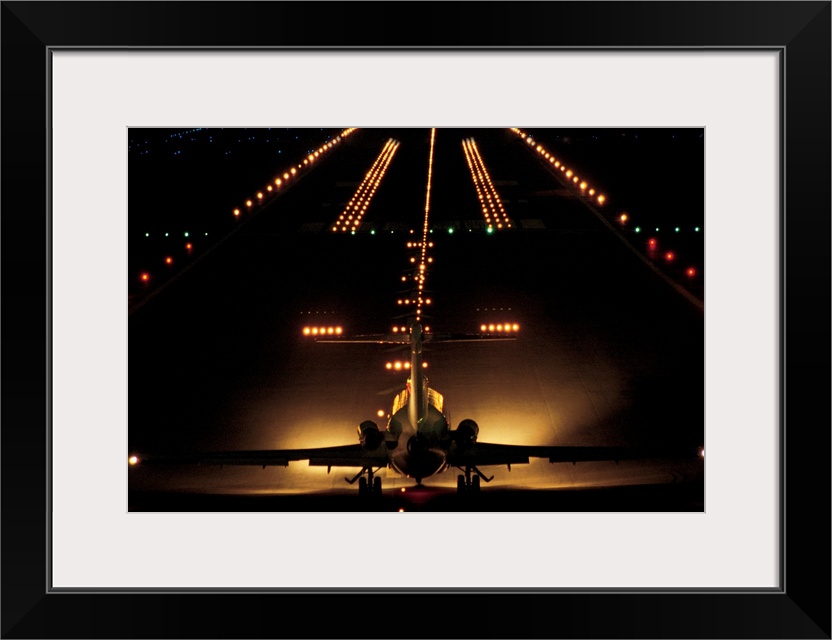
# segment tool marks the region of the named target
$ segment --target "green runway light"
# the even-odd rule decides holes
[[[353,235],[355,235],[355,231],[351,231],[351,235],[355,236]]]
[[[657,232],[659,232],[660,228],[659,230],[659,227],[656,227],[655,230]]]
[[[675,232],[678,232],[676,233],[680,232],[680,228],[678,227],[676,227],[675,230]]]
[[[370,233],[371,235],[375,235],[375,230],[371,230]]]
[[[640,233],[641,229],[641,228],[637,226],[634,230],[636,233]]]
[[[184,232],[184,237],[189,237],[189,232],[185,231],[187,232]]]
[[[695,232],[700,232],[700,227],[695,227]]]
[[[454,233],[454,230],[451,226],[448,230],[449,235]]]
[[[150,237],[150,234],[149,233],[145,233],[145,237]]]
[[[167,231],[165,234],[165,237],[169,237],[169,233]]]
[[[487,231],[488,234],[492,234],[493,232],[493,227],[488,227],[486,231]]]

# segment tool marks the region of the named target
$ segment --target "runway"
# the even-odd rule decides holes
[[[358,130],[290,188],[242,219],[229,237],[160,289],[135,296],[129,318],[129,452],[173,452],[321,447],[357,443],[356,424],[368,418],[383,426],[395,394],[403,388],[408,372],[391,367],[408,353],[383,345],[321,344],[303,334],[303,327],[341,327],[345,335],[385,333],[406,323],[408,292],[400,278],[407,276],[424,217],[430,130]],[[423,322],[435,333],[476,333],[492,325],[518,325],[509,342],[427,344],[425,356],[430,386],[444,395],[452,428],[467,417],[480,425],[479,441],[521,445],[704,446],[704,319],[701,284],[689,286],[686,298],[635,254],[625,235],[609,230],[586,200],[577,195],[511,130],[440,130],[436,131],[428,237],[431,243]],[[391,471],[384,473],[384,499],[368,506],[358,500],[349,469],[310,468],[303,461],[272,468],[178,466],[129,469],[129,509],[144,511],[346,511],[370,509],[420,511],[701,511],[704,507],[704,462],[692,458],[549,465],[548,461],[483,469],[492,480],[472,502],[455,494],[455,470],[425,479],[422,486]],[[473,137],[513,226],[488,232],[461,141]],[[389,139],[400,142],[355,234],[331,229]]]

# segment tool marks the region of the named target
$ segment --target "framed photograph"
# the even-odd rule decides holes
[[[3,637],[618,637],[830,638],[830,2],[262,3],[2,3],[4,344],[2,631]],[[390,195],[391,184],[414,205],[399,218],[363,216]],[[406,291],[375,307],[376,279],[390,270]],[[624,252],[651,284],[636,288],[618,255]],[[369,411],[355,438],[338,440],[342,424]],[[277,200],[294,221],[290,234],[270,211]],[[269,427],[295,421],[306,426],[272,437]],[[303,393],[320,398],[325,410],[313,416]],[[333,283],[313,295],[308,274]],[[468,366],[479,373],[477,390],[462,379]],[[219,160],[183,165],[193,151]],[[647,451],[662,464],[633,463]],[[297,481],[327,488],[307,493]],[[259,363],[241,377],[241,361]],[[298,472],[307,459],[319,473]]]

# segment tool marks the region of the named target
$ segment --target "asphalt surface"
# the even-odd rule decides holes
[[[357,442],[356,424],[370,418],[381,425],[395,395],[404,385],[406,372],[386,370],[384,363],[407,359],[407,352],[374,345],[318,345],[301,333],[304,326],[342,326],[346,334],[382,333],[402,323],[402,277],[411,266],[407,242],[418,241],[424,215],[430,130],[359,130],[290,188],[241,220],[232,235],[162,287],[132,297],[129,321],[129,446],[132,453],[330,446]],[[704,445],[704,318],[701,287],[685,297],[654,270],[578,196],[524,142],[508,130],[437,130],[429,220],[432,231],[425,324],[435,333],[478,333],[482,324],[515,323],[520,327],[514,342],[429,344],[425,357],[430,385],[444,395],[453,428],[466,417],[480,424],[480,441],[529,445]],[[529,465],[483,469],[492,480],[473,501],[456,495],[454,469],[425,480],[421,488],[410,479],[383,473],[384,498],[368,504],[344,480],[353,470],[309,468],[304,461],[285,468],[139,467],[129,469],[129,509],[139,511],[349,511],[361,510],[486,511],[701,511],[704,507],[704,465],[699,458],[553,465],[539,459]],[[402,142],[355,236],[330,229],[387,139]],[[473,136],[514,227],[487,233],[460,143]]]

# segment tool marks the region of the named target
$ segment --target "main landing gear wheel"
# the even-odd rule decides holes
[[[493,476],[489,478],[482,475],[480,471],[474,467],[467,467],[464,469],[465,473],[457,475],[457,490],[458,494],[479,494],[482,481],[489,482],[493,479]]]
[[[466,479],[464,475],[460,474],[457,478],[457,492],[460,494],[474,494],[479,493],[481,485],[480,477],[476,475],[466,482]]]
[[[359,496],[377,497],[381,497],[382,493],[382,479],[374,474],[380,469],[374,469],[371,467],[365,467],[357,474],[352,478],[345,478],[347,483],[353,484],[358,480],[358,488]]]

